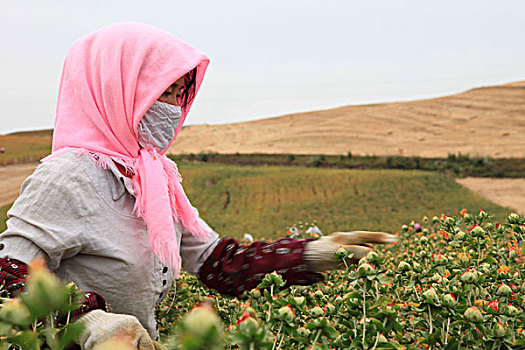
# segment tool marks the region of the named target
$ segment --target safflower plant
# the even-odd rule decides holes
[[[450,349],[525,349],[525,288],[524,267],[525,219],[512,212],[504,223],[497,223],[483,210],[473,214],[463,210],[456,216],[443,215],[403,225],[397,234],[401,239],[391,246],[377,248],[356,264],[350,264],[351,255],[343,249],[336,251],[333,258],[343,261],[344,270],[325,272],[325,281],[311,286],[293,286],[286,288],[286,281],[275,272],[266,275],[258,287],[236,298],[222,296],[206,288],[193,276],[183,273],[169,296],[157,308],[156,315],[163,342],[168,349]],[[18,345],[24,349],[64,349],[81,330],[75,323],[60,327],[55,324],[53,316],[57,310],[66,314],[77,307],[81,294],[74,286],[62,284],[41,266],[26,290],[19,298],[4,301],[0,308],[0,346]],[[303,223],[287,232],[299,238],[320,236],[313,230],[306,230],[314,225]]]
[[[443,215],[403,225],[398,233],[401,239],[394,244],[384,248],[378,247],[355,265],[349,263],[351,255],[342,248],[334,254],[334,258],[347,263],[344,270],[325,272],[325,281],[312,286],[292,286],[284,289],[285,281],[276,272],[267,275],[258,287],[237,298],[224,297],[205,288],[192,276],[184,275],[179,279],[173,307],[166,313],[170,299],[158,308],[159,319],[163,320],[162,333],[168,335],[171,331],[170,325],[201,302],[211,302],[225,327],[224,348],[261,349],[508,349],[525,348],[525,303],[524,255],[525,219],[512,212],[503,224],[494,222],[489,214],[482,210],[472,214],[463,209],[458,216]],[[319,235],[306,232],[309,225],[301,223],[286,231],[299,238],[311,238]]]

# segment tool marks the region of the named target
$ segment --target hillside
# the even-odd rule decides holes
[[[455,95],[416,101],[340,107],[334,109],[293,114],[247,122],[219,125],[202,125],[186,127],[171,148],[169,153],[237,153],[346,154],[350,151],[355,154],[397,155],[431,157],[445,157],[450,153],[469,154],[473,156],[508,157],[525,157],[525,80],[504,85],[479,88]]]

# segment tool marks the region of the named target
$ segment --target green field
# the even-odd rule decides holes
[[[184,179],[183,183],[190,199],[211,226],[224,235],[239,237],[247,231],[259,237],[271,238],[281,236],[286,227],[298,222],[317,220],[322,231],[366,229],[394,231],[414,218],[459,212],[463,207],[475,212],[482,208],[496,215],[496,219],[505,217],[511,211],[484,199],[455,183],[453,179],[434,172],[387,170],[366,170],[324,169],[289,167],[258,167],[194,163],[180,163],[180,170]]]
[[[51,137],[48,133],[40,132],[28,132],[26,133],[22,133],[7,135],[0,135],[0,148],[4,148],[4,153],[0,153],[0,166],[5,165],[36,161],[51,153]]]
[[[457,214],[463,207],[473,212],[483,208],[496,216],[496,220],[500,220],[510,212],[509,208],[504,208],[484,199],[455,183],[453,179],[437,172],[390,170],[361,170],[288,167],[263,167],[183,162],[179,166],[187,194],[204,219],[217,231],[226,236],[239,237],[248,232],[260,238],[272,238],[282,236],[287,227],[295,223],[317,220],[322,231],[328,233],[335,230],[356,230],[361,229],[395,231],[403,224],[426,215],[430,217],[444,213]],[[0,212],[4,224],[6,207],[1,207]]]

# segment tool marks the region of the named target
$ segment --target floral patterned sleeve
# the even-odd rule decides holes
[[[18,296],[22,291],[24,289],[28,274],[27,265],[23,262],[15,259],[5,258],[0,258],[0,296],[4,298],[13,298]],[[85,314],[90,311],[97,309],[108,311],[106,303],[103,297],[97,293],[93,292],[86,292],[84,296],[84,301],[80,308],[74,311],[69,319],[73,320]]]
[[[306,244],[311,240],[296,240],[285,238],[269,243],[257,241],[247,245],[241,245],[234,239],[224,238],[218,244],[204,263],[199,272],[199,278],[205,285],[216,290],[222,294],[234,296],[240,295],[246,290],[251,290],[259,284],[266,274],[275,271],[283,276],[288,285],[296,284],[303,285],[312,284],[323,280],[322,275],[308,270],[303,254]]]

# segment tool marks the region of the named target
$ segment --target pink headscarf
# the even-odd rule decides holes
[[[135,214],[143,217],[147,225],[147,235],[151,249],[164,262],[175,268],[176,275],[180,270],[181,264],[173,221],[181,222],[193,235],[205,240],[210,233],[198,220],[195,210],[184,193],[176,164],[167,158],[164,151],[160,154],[153,150],[141,149],[138,143],[138,123],[153,103],[170,85],[193,69],[197,67],[195,95],[201,85],[209,60],[206,56],[168,32],[141,23],[120,23],[91,33],[79,39],[71,46],[65,61],[59,90],[52,153],[44,161],[63,153],[75,150],[80,154],[88,153],[98,166],[107,167],[111,159],[134,173],[132,180],[136,195]],[[174,140],[181,129],[191,105],[190,101],[175,131]]]

